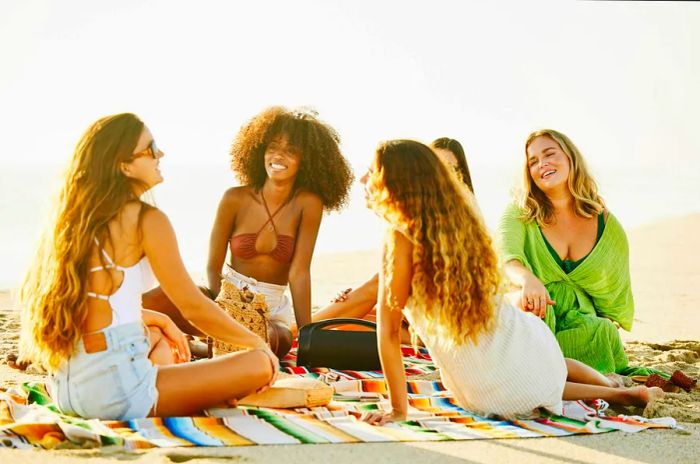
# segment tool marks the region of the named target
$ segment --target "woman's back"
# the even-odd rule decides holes
[[[107,224],[108,236],[101,239],[96,238],[88,263],[87,287],[88,293],[87,305],[88,309],[84,332],[88,333],[103,329],[107,327],[141,320],[141,294],[155,285],[155,278],[141,243],[142,231],[139,226],[143,208],[147,208],[141,202],[133,201],[124,206],[118,215]]]
[[[555,413],[561,413],[561,398],[567,374],[565,362],[554,337],[544,323],[534,316],[518,310],[502,299],[495,309],[493,324],[488,330],[479,334],[477,344],[469,340],[453,347],[447,344],[432,330],[428,330],[428,323],[422,310],[409,304],[404,311],[414,330],[428,348],[435,362],[440,368],[441,377],[446,386],[455,396],[459,404],[472,411],[486,415],[491,414],[507,417],[528,417],[539,407],[544,407]]]

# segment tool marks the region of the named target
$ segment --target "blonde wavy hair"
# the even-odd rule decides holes
[[[23,312],[20,342],[20,360],[38,363],[52,371],[71,355],[82,333],[87,314],[87,289],[88,261],[95,245],[94,239],[98,238],[102,244],[111,242],[106,224],[120,213],[125,204],[138,199],[136,192],[146,189],[142,184],[137,185],[123,174],[120,167],[121,163],[129,162],[144,127],[143,122],[133,114],[125,113],[102,118],[90,126],[77,144],[54,209],[53,217],[43,234],[37,254],[25,278],[19,294]]]
[[[554,219],[554,208],[547,196],[535,183],[530,174],[527,151],[531,143],[538,137],[547,137],[556,142],[569,159],[570,165],[568,180],[569,190],[574,199],[574,206],[576,213],[580,216],[589,218],[600,214],[605,208],[605,203],[598,193],[598,187],[588,170],[583,157],[578,149],[570,139],[564,134],[552,129],[543,129],[531,133],[528,137],[525,144],[525,157],[522,188],[518,198],[518,203],[523,213],[522,218],[526,221],[535,221],[541,225],[551,224]]]
[[[443,165],[433,151],[424,144],[410,140],[396,140],[383,143],[378,147],[373,165],[374,171],[368,180],[370,184],[368,202],[371,208],[396,229],[406,235],[413,245],[413,275],[411,285],[411,300],[421,308],[428,323],[428,331],[438,339],[453,345],[463,344],[468,338],[476,342],[479,333],[490,328],[494,315],[495,296],[500,287],[500,273],[491,240],[473,203],[473,196],[465,185]],[[392,279],[390,269],[383,269],[388,282]],[[389,261],[393,258],[393,249],[387,251]]]

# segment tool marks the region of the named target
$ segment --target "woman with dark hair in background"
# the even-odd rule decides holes
[[[472,193],[474,193],[473,185],[464,150],[460,142],[454,139],[442,137],[432,141],[431,148],[446,165],[453,167],[460,178],[469,188]]]

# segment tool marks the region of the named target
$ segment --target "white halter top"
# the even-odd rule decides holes
[[[93,292],[87,292],[87,296],[109,302],[112,312],[112,321],[109,327],[140,321],[142,317],[141,312],[142,308],[141,295],[154,286],[156,282],[148,259],[145,255],[139,262],[129,267],[117,266],[107,252],[101,246],[96,237],[95,242],[108,263],[107,265],[92,267],[88,272],[94,272],[111,269],[123,272],[123,279],[119,288],[110,295],[104,295]]]

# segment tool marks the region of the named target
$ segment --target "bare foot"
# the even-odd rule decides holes
[[[628,404],[633,405],[644,406],[650,402],[663,398],[665,394],[661,388],[657,387],[639,386],[625,389],[626,397],[623,404]]]

